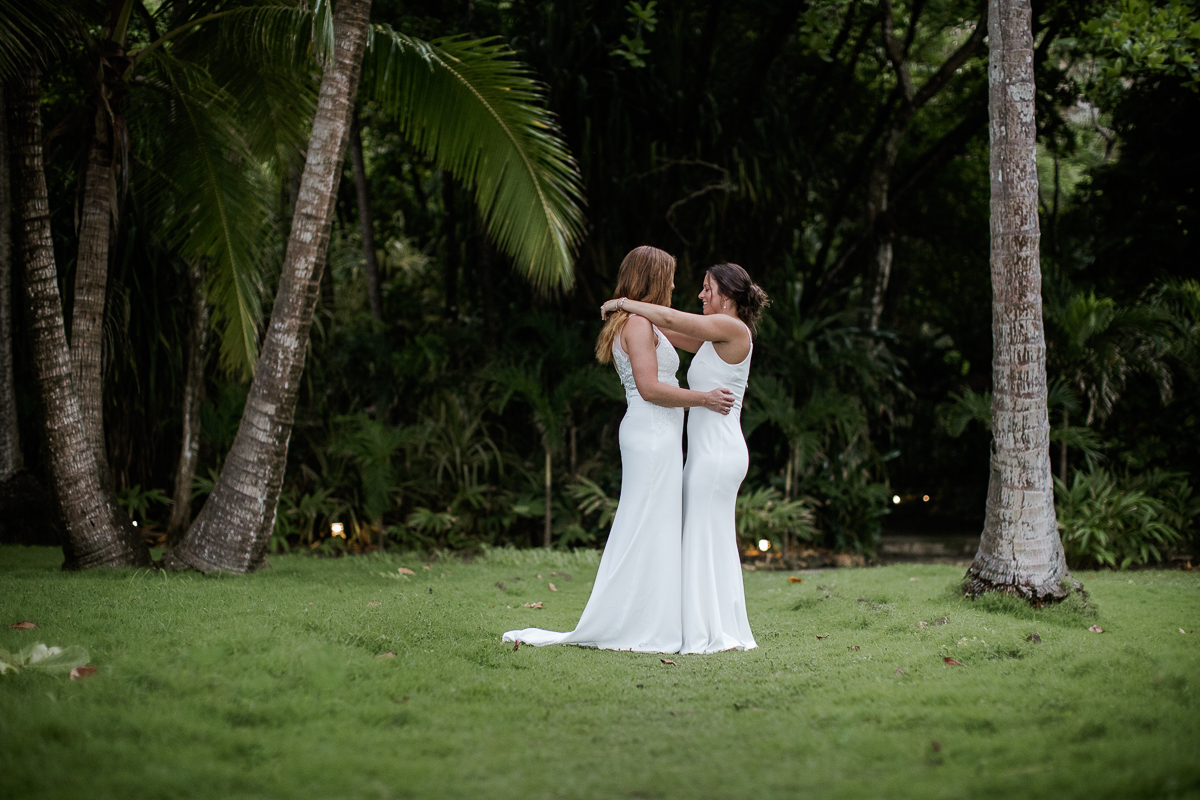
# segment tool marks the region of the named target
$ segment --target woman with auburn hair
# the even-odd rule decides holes
[[[643,317],[618,312],[607,322],[598,339],[596,354],[601,363],[614,363],[625,390],[628,407],[620,427],[622,478],[620,499],[591,595],[575,630],[563,633],[533,628],[505,632],[504,641],[534,645],[575,644],[605,649],[666,653],[678,652],[682,643],[681,597],[682,453],[683,407],[704,407],[715,416],[728,414],[734,403],[733,393],[715,386],[704,392],[679,388],[676,373],[680,360],[666,335]],[[648,308],[669,307],[675,264],[674,258],[662,250],[642,245],[629,253],[620,266],[616,295],[645,300]]]
[[[736,542],[735,507],[737,494],[748,467],[748,452],[740,424],[740,413],[747,384],[757,320],[770,300],[740,265],[725,263],[708,269],[700,296],[703,314],[689,314],[639,298],[618,297],[603,304],[601,314],[636,314],[670,333],[677,347],[696,353],[688,372],[688,385],[695,390],[721,386],[734,390],[733,414],[723,415],[696,408],[688,416],[688,457],[683,475],[682,592],[682,653],[708,653],[732,649],[752,649],[757,646],[748,623],[739,553]]]

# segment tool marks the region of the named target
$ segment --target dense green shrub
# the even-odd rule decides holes
[[[1167,550],[1183,543],[1198,510],[1189,485],[1182,474],[1156,471],[1141,476],[1119,478],[1105,469],[1095,468],[1088,471],[1076,471],[1070,485],[1055,478],[1056,511],[1059,529],[1069,562],[1083,566],[1104,566],[1120,569],[1162,561]]]

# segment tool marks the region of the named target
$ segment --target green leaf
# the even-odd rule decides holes
[[[573,283],[573,253],[583,233],[582,198],[579,173],[551,114],[543,106],[543,88],[531,77],[529,69],[513,59],[512,49],[491,39],[477,40],[449,38],[426,42],[400,34],[385,24],[373,28],[364,65],[362,91],[394,116],[403,135],[475,192],[473,196],[492,240],[513,259],[529,280],[540,289],[567,288]]]

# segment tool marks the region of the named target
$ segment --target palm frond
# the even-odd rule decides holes
[[[70,39],[91,36],[81,20],[79,3],[74,0],[0,0],[0,81],[6,80],[26,68],[29,63],[44,63],[48,57],[65,49]]]
[[[949,393],[950,402],[939,405],[937,410],[943,426],[950,435],[956,438],[964,432],[968,424],[973,421],[981,423],[988,431],[992,426],[992,415],[991,411],[992,397],[991,392],[976,393],[968,387],[964,389],[963,394]]]
[[[270,196],[260,165],[256,163],[238,122],[236,101],[214,83],[204,70],[160,52],[154,55],[154,77],[167,98],[162,107],[171,136],[159,141],[146,158],[154,174],[150,189],[151,199],[159,208],[160,238],[186,258],[201,257],[207,262],[208,296],[214,308],[213,323],[222,333],[221,363],[228,372],[249,375],[257,358],[258,331],[261,318],[261,267],[268,225],[266,198]]]
[[[514,259],[519,269],[538,288],[569,287],[573,280],[573,252],[583,234],[582,199],[579,173],[551,114],[542,106],[543,90],[508,47],[490,40],[439,39],[429,43],[398,33],[388,25],[374,26],[364,64],[362,91],[395,117],[400,132],[445,169],[474,190],[474,198],[492,240]]]

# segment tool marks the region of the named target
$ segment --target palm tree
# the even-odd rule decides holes
[[[547,112],[539,108],[540,93],[524,67],[510,60],[507,48],[490,42],[449,39],[429,44],[400,34],[387,26],[376,26],[362,84],[386,111],[396,115],[399,128],[442,167],[472,188],[491,237],[512,256],[533,283],[545,289],[571,285],[571,251],[582,230],[577,172]],[[368,34],[368,0],[341,0],[336,8],[297,207],[272,316],[238,433],[212,494],[182,542],[165,558],[170,567],[248,573],[264,565],[282,483],[298,388],[332,221],[332,211]]]
[[[10,170],[4,87],[0,82],[0,483],[9,480],[22,465],[19,437],[13,369],[12,237],[11,224],[12,216]]]
[[[101,483],[101,470],[94,449],[86,438],[82,411],[72,380],[72,360],[66,337],[49,221],[49,207],[42,153],[39,70],[32,61],[8,79],[7,118],[17,173],[16,217],[21,232],[19,246],[35,376],[45,413],[50,466],[67,530],[65,568],[82,568],[100,565],[149,565],[149,551],[119,509],[110,489]]]
[[[1033,49],[1030,0],[988,0],[991,143],[991,259],[994,340],[992,422],[993,441],[986,519],[978,552],[967,574],[966,593],[971,596],[997,590],[1039,602],[1065,597],[1072,583],[1056,525],[1051,469],[1040,267],[1034,105]]]

